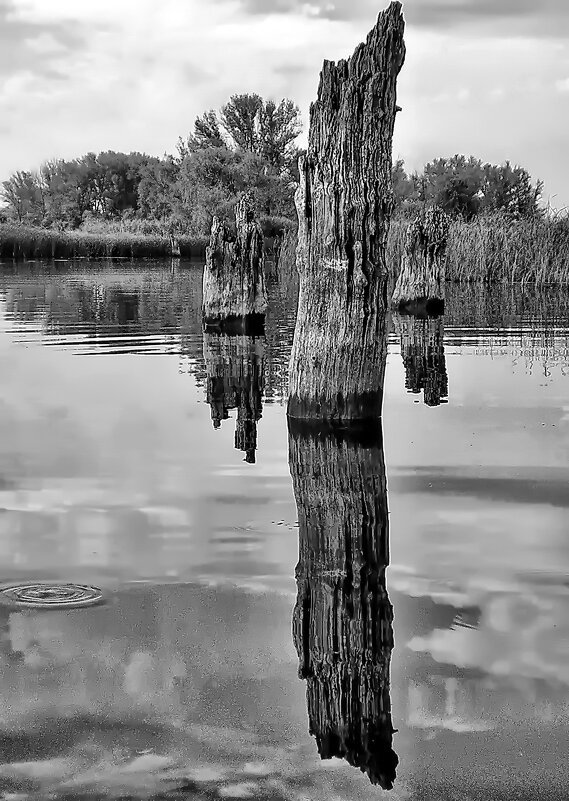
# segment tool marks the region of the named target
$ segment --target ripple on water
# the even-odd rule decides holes
[[[102,591],[92,585],[49,583],[40,582],[10,586],[0,589],[0,602],[11,606],[38,609],[69,609],[95,605],[102,602],[103,598]]]

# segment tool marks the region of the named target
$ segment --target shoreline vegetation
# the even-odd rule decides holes
[[[569,284],[569,221],[563,217],[537,217],[529,219],[512,219],[500,213],[486,216],[479,216],[469,221],[452,219],[445,261],[446,280],[452,282]],[[99,232],[78,230],[59,231],[11,223],[0,223],[0,262],[45,260],[104,259],[171,259],[171,244],[168,236],[120,231]],[[279,262],[275,267],[281,276],[291,276],[295,268],[296,232],[292,221],[281,221],[281,229],[264,224],[269,260]],[[392,278],[396,279],[402,259],[406,230],[410,219],[396,216],[391,222],[387,246],[387,264]],[[179,236],[178,241],[181,259],[204,258],[209,236]]]
[[[569,283],[569,220],[562,216],[537,216],[517,219],[498,212],[487,215],[481,215],[469,220],[455,218],[451,221],[444,264],[446,281],[457,282],[563,284]],[[387,258],[389,267],[396,278],[402,259],[405,235],[409,220],[396,218],[392,222],[388,239]]]
[[[124,231],[108,232],[96,232],[79,230],[65,230],[61,231],[10,223],[0,223],[0,261],[70,260],[81,259],[158,259],[171,258],[171,242],[169,236],[164,236]],[[177,240],[181,258],[202,258],[209,238],[180,236]]]
[[[173,238],[179,245],[181,258],[204,258],[214,215],[233,227],[235,206],[245,190],[251,194],[264,231],[268,258],[283,277],[290,276],[295,260],[297,217],[293,196],[299,180],[298,159],[305,152],[295,144],[302,129],[299,108],[287,97],[277,103],[254,94],[233,95],[219,111],[208,111],[195,120],[192,134],[178,140],[175,154],[159,158],[140,153],[94,152],[69,161],[58,159],[43,163],[37,171],[17,171],[0,185],[0,261],[76,259],[171,259]],[[446,281],[569,284],[569,213],[544,208],[541,198],[542,186],[524,168],[507,162],[495,166],[472,156],[456,155],[432,160],[421,171],[407,172],[401,158],[392,164],[394,208],[387,244],[387,259],[391,278],[395,280],[399,271],[406,229],[410,222],[429,205],[439,206],[450,216],[451,224],[445,261]]]

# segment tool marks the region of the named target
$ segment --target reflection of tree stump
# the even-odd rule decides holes
[[[115,313],[113,315],[120,326],[127,326],[130,324],[135,324],[139,322],[139,312],[140,298],[139,293],[133,292],[126,292],[122,290],[111,290],[109,294],[110,298],[110,302],[114,308]]]
[[[232,234],[226,224],[217,218],[213,220],[209,245],[207,249],[203,281],[203,314],[206,325],[215,325],[227,328],[233,327],[243,331],[263,324],[267,305],[264,272],[263,234],[260,224],[254,218],[251,197],[246,192],[236,206],[236,235]]]
[[[392,307],[407,311],[441,312],[444,307],[445,287],[445,257],[450,221],[445,212],[437,206],[431,206],[414,220],[407,229],[404,253],[400,272],[392,299]]]
[[[299,561],[296,572],[298,592],[293,621],[294,639],[299,658],[299,676],[307,681],[307,701],[311,735],[315,736],[321,758],[341,757],[367,774],[372,782],[388,789],[393,786],[398,758],[393,750],[390,693],[390,662],[393,645],[392,610],[386,588],[385,573],[389,557],[387,492],[380,424],[366,432],[365,439],[349,432],[337,433],[304,430],[301,423],[290,420],[289,425],[289,459],[299,518]]]
[[[300,160],[300,184],[295,197],[299,220],[297,262],[300,278],[300,298],[291,362],[288,413],[290,417],[349,420],[380,416],[383,381],[387,270],[385,262],[385,246],[392,205],[391,172],[392,137],[396,110],[396,80],[404,59],[402,4],[395,2],[380,15],[366,42],[358,46],[349,61],[324,62],[317,99],[311,108],[308,154]]]
[[[401,351],[405,372],[405,388],[414,395],[424,391],[424,403],[429,406],[437,406],[445,402],[448,395],[448,381],[443,340],[444,331],[442,318],[420,318],[404,315],[397,319],[396,326],[399,330],[401,341]]]
[[[254,463],[257,440],[257,423],[262,415],[262,399],[264,388],[265,343],[263,339],[242,335],[229,335],[214,333],[204,333],[204,357],[207,373],[206,397],[211,409],[211,417],[215,428],[219,428],[222,421],[229,418],[229,410],[237,409],[235,440],[235,448],[246,453],[245,462]]]

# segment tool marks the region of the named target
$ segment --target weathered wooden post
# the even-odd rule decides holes
[[[385,358],[385,334],[387,269],[385,259],[386,240],[392,207],[391,159],[393,130],[396,112],[396,80],[404,60],[404,23],[400,2],[393,2],[379,17],[373,30],[347,61],[324,62],[316,101],[311,105],[308,153],[300,162],[300,184],[295,197],[299,221],[297,264],[300,275],[300,292],[297,321],[291,358],[288,415],[294,418],[318,418],[342,422],[379,416],[381,411]]]
[[[254,463],[257,444],[257,424],[262,415],[262,402],[264,389],[265,343],[263,338],[240,335],[230,335],[205,332],[204,337],[204,358],[207,373],[206,386],[206,399],[211,408],[211,418],[216,429],[221,426],[222,421],[229,418],[229,410],[237,409],[235,440],[235,448],[246,453],[245,462]]]
[[[170,256],[174,259],[179,259],[181,254],[179,242],[178,238],[174,236],[174,235],[171,231],[169,235],[170,251]]]
[[[408,391],[414,394],[424,393],[424,403],[428,406],[437,406],[447,402],[448,394],[448,381],[443,340],[444,332],[442,318],[417,317],[405,315],[394,319],[396,329],[400,332],[401,353],[405,370],[405,386]]]
[[[293,636],[299,659],[299,676],[307,682],[307,701],[310,729],[322,758],[342,757],[368,775],[372,782],[390,790],[395,779],[398,758],[392,747],[393,732],[390,693],[390,663],[393,644],[393,613],[386,589],[386,569],[389,559],[387,490],[380,421],[363,426],[359,432],[355,428],[319,430],[310,423],[289,419],[289,460],[299,519],[299,560],[296,571],[298,593],[293,618]]]
[[[206,251],[206,261],[203,279],[203,316],[206,327],[216,327],[226,330],[249,331],[263,328],[267,304],[264,273],[264,239],[261,226],[254,216],[252,197],[246,192],[238,202],[236,208],[236,234],[232,233],[224,222],[215,217],[212,224],[209,246]]]
[[[444,309],[445,287],[445,257],[451,218],[438,206],[429,206],[411,222],[406,232],[405,247],[400,271],[392,299],[392,306],[400,311],[414,313],[440,314]]]

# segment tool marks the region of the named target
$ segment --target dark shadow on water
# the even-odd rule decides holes
[[[222,319],[204,319],[204,331],[207,333],[213,333],[233,335],[264,336],[265,332],[265,314],[255,314],[241,317],[234,316]]]
[[[393,645],[393,613],[386,587],[386,570],[389,560],[387,492],[381,424],[378,420],[364,432],[319,430],[289,419],[289,461],[299,518],[299,560],[296,571],[298,593],[293,618],[293,636],[299,659],[299,677],[305,680],[310,732],[315,737],[321,759],[342,758],[368,775],[372,783],[391,790],[395,781],[398,758],[392,747],[393,728],[391,719],[390,664]]]
[[[472,472],[459,475],[461,468],[457,466],[453,475],[450,468],[445,471],[435,468],[426,467],[411,474],[403,476],[393,476],[392,487],[396,489],[398,494],[414,495],[424,493],[458,497],[462,496],[473,497],[486,502],[495,502],[532,505],[543,504],[560,509],[569,509],[569,494],[567,490],[567,471],[560,469],[558,475],[552,474],[543,480],[518,476],[509,477],[489,474],[483,475]]]
[[[211,418],[215,429],[219,428],[223,420],[229,419],[229,410],[237,409],[235,437],[235,448],[244,452],[246,462],[255,464],[255,453],[257,446],[257,424],[262,415],[262,404],[264,388],[265,353],[265,339],[257,337],[204,332],[204,358],[207,376],[206,387],[206,398],[211,410]]]

